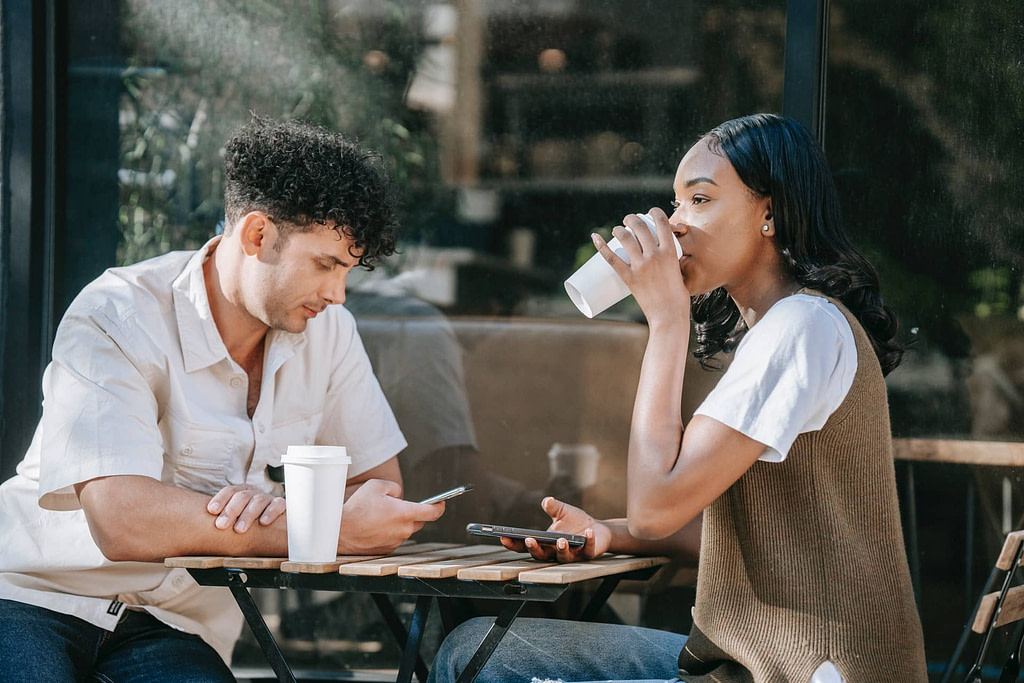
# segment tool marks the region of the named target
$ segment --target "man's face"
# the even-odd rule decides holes
[[[311,232],[291,232],[282,240],[280,233],[274,231],[273,242],[264,245],[254,260],[250,261],[243,283],[243,298],[249,313],[271,328],[296,333],[304,331],[308,322],[329,305],[344,303],[347,275],[357,263],[361,251],[352,249],[353,241],[341,230],[336,230],[333,223],[317,224]]]

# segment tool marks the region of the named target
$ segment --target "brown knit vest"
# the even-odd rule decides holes
[[[852,326],[859,364],[849,394],[820,430],[798,436],[784,463],[758,462],[705,510],[693,633],[679,659],[683,681],[742,681],[807,683],[818,666],[830,660],[848,683],[915,683],[927,680],[922,631],[913,596],[901,530],[885,384],[875,353],[860,323],[842,304],[832,299]]]

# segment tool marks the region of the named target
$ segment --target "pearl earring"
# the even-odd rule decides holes
[[[763,232],[767,233],[770,229],[769,225],[765,224],[761,228]]]

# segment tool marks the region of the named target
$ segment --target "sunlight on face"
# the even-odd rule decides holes
[[[335,230],[333,224],[317,225],[311,232],[292,232],[282,241],[279,236],[274,244],[262,250],[253,270],[249,288],[250,312],[271,328],[296,333],[304,331],[309,321],[329,305],[344,303],[347,276],[357,264],[361,251],[353,248],[353,240],[343,231]]]
[[[700,140],[688,151],[680,163],[674,179],[674,211],[670,219],[683,250],[680,266],[690,294],[702,294],[722,286],[729,290],[743,284],[762,268],[762,249],[774,247],[764,238],[761,228],[765,221],[770,201],[766,198],[757,199],[740,179],[733,166],[726,157],[711,150],[705,140]]]

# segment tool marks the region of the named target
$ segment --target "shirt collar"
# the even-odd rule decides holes
[[[208,367],[228,357],[228,353],[214,322],[206,290],[203,265],[221,239],[218,235],[211,239],[190,258],[183,271],[172,284],[172,293],[185,371],[190,372]]]
[[[210,309],[203,266],[221,240],[219,235],[211,239],[192,255],[182,272],[172,284],[172,293],[185,371],[189,373],[206,368],[226,359],[230,362],[230,357],[217,328]],[[305,335],[272,330],[267,335],[268,355],[268,370],[275,369],[294,354],[297,349],[306,343]]]

